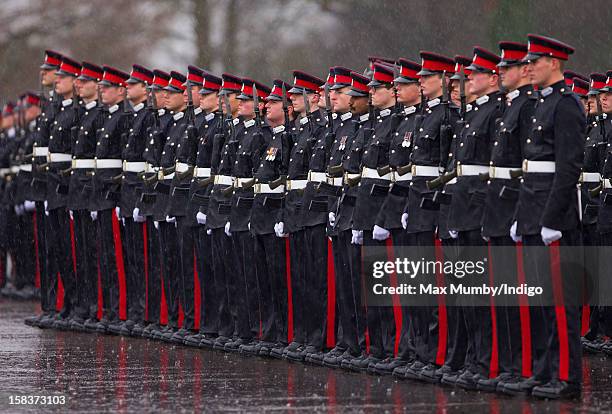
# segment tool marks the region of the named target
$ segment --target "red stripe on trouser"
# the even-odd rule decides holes
[[[522,377],[532,377],[531,347],[531,333],[529,307],[527,296],[523,295],[519,295],[519,310],[521,330],[522,366]],[[525,283],[525,279],[523,257],[522,242],[518,242],[516,245],[517,269],[517,279],[519,286]]]
[[[37,215],[35,210],[32,214],[33,220],[33,230],[34,242],[35,264],[35,287],[40,289],[40,282],[41,272],[40,265],[41,265],[39,253],[38,229]],[[2,280],[1,276],[0,280]]]
[[[588,304],[584,304],[582,308],[582,312],[581,331],[581,336],[582,336],[586,335],[589,330],[590,326],[590,307]]]
[[[396,332],[394,346],[394,355],[397,356],[398,352],[401,335],[402,325],[402,315],[400,299],[398,294],[394,294],[392,297],[393,310],[395,323],[396,327]],[[385,242],[386,246],[387,260],[391,262],[395,262],[395,257],[393,244],[391,236]],[[390,275],[390,286],[397,287],[398,285],[397,275],[394,271]]]
[[[364,311],[367,319],[368,306],[367,301],[367,295],[365,294],[366,290],[365,285],[365,278],[363,262],[363,244],[360,247],[360,259],[362,262],[362,266],[360,266],[360,279],[362,296]],[[366,353],[369,354],[370,350],[370,341],[369,332],[366,323],[364,334],[366,346]]]
[[[489,370],[489,378],[493,378],[497,377],[499,371],[499,367],[498,360],[499,362],[498,347],[498,334],[497,319],[495,303],[492,295],[490,298],[492,336],[491,341],[491,356]],[[494,287],[494,274],[493,267],[494,263],[492,259],[491,249],[491,245],[489,241],[488,245],[489,269],[490,286]]]
[[[328,348],[333,348],[335,344],[335,273],[331,240],[328,237],[327,256],[327,332],[327,339],[326,343]]]
[[[564,303],[560,258],[559,241],[556,241],[550,244],[550,260],[553,291],[553,295],[555,302],[555,312],[557,324],[557,331],[559,342],[559,380],[563,381],[567,381],[569,377],[569,347],[567,325],[567,321]]]
[[[71,250],[73,267],[75,278],[77,277],[76,255],[75,231],[74,221],[71,217],[69,220],[70,235],[71,243]]]
[[[194,247],[193,259],[194,267],[193,271],[194,277],[194,329],[199,329],[201,321],[201,290],[202,286],[200,284],[199,275],[197,269],[197,257],[196,252]]]
[[[286,256],[285,254],[286,262],[286,269],[287,291],[287,324],[288,322],[287,331],[288,334],[287,339],[288,343],[292,342],[293,338],[293,305],[292,296],[291,273],[290,246],[290,241],[289,237],[285,238],[285,242]]]
[[[438,298],[438,344],[436,358],[436,364],[442,366],[445,361],[447,345],[448,327],[447,310],[445,304],[445,295],[438,295],[437,300]],[[434,242],[436,261],[443,264],[444,258],[441,240],[434,236]],[[441,272],[436,271],[436,281],[438,286],[441,287],[445,286],[444,278]],[[439,269],[437,265],[435,269]]]
[[[62,278],[59,272],[57,274],[57,286],[56,305],[56,309],[58,312],[62,310],[64,301],[64,288],[62,280]]]
[[[160,278],[161,288],[161,293],[160,316],[160,323],[163,325],[167,325],[168,321],[168,311],[167,300],[165,291],[164,284],[165,275],[162,273]]]
[[[101,320],[104,315],[103,314],[103,305],[104,307],[103,301],[102,280],[99,259],[99,254],[96,254],[97,274],[97,293],[98,291],[97,300],[98,305],[97,318]]]
[[[148,254],[148,237],[147,226],[146,222],[142,223],[143,233],[143,242],[144,250],[143,248],[144,262],[145,288],[145,311],[144,315],[145,321],[149,321],[148,315],[149,313],[148,288],[149,279]]]
[[[114,210],[111,212],[112,220],[112,226],[114,243],[116,264],[118,277],[119,293],[119,318],[124,321],[127,317],[127,310],[126,287],[126,278],[124,266],[123,253],[119,221]]]

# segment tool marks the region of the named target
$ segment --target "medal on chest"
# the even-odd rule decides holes
[[[277,151],[278,153],[278,148],[273,147],[269,147],[266,152],[266,160],[270,161],[274,161],[276,157]]]
[[[412,134],[412,131],[407,131],[404,135],[401,146],[404,148],[406,148],[410,146]]]
[[[348,140],[348,136],[342,136],[340,140],[339,149],[339,150],[343,151],[345,149],[347,140]]]

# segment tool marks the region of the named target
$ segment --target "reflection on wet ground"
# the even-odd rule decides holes
[[[530,398],[515,398],[405,381],[398,381],[390,377],[378,377],[268,359],[248,357],[209,350],[200,350],[140,339],[56,331],[28,327],[22,322],[37,309],[34,303],[10,302],[0,298],[0,412],[16,412],[23,408],[9,404],[9,395],[65,395],[67,404],[61,410],[97,412],[175,412],[230,411],[249,412],[273,410],[283,412],[395,412],[428,413],[461,412],[478,413],[597,412],[612,411],[612,360],[601,356],[586,356],[584,362],[584,384],[582,401],[556,402],[534,400]],[[39,411],[50,407],[28,407]]]

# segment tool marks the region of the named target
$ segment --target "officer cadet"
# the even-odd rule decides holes
[[[59,107],[59,100],[55,95],[53,88],[55,80],[55,72],[60,66],[62,55],[52,50],[45,50],[45,59],[40,68],[42,95],[41,113],[37,120],[37,125],[35,133],[33,152],[33,166],[31,187],[32,193],[32,199],[36,204],[37,235],[38,245],[38,262],[40,267],[41,283],[41,308],[46,317],[41,318],[40,328],[50,328],[55,320],[56,312],[57,274],[49,270],[47,264],[47,251],[46,236],[48,227],[45,204],[46,198],[46,170],[45,165],[47,161],[49,133]],[[44,89],[50,87],[49,98],[45,98]]]
[[[286,130],[294,119],[293,107],[288,104],[288,97],[282,93],[290,89],[290,85],[278,79],[273,82],[272,91],[265,97],[266,120],[272,131],[272,136],[266,144],[259,164],[255,166],[255,174],[254,197],[250,220],[250,231],[254,238],[254,257],[258,282],[262,329],[261,341],[240,346],[241,353],[282,358],[282,353],[288,342],[287,320],[288,312],[287,303],[286,246],[285,239],[275,234],[275,224],[281,220],[283,198],[285,190],[284,179],[286,178],[292,139]]]
[[[394,79],[394,69],[380,63],[374,63],[373,68],[372,80],[368,83],[372,97],[372,105],[378,112],[373,128],[369,133],[364,143],[361,164],[362,168],[360,181],[357,189],[355,209],[353,213],[353,229],[360,231],[364,246],[384,246],[384,239],[389,237],[388,231],[385,238],[375,225],[375,221],[387,194],[392,175],[390,171],[378,171],[389,168],[389,147],[394,133],[399,123],[399,117],[389,116],[395,111],[396,99],[393,85]],[[394,356],[394,351],[396,332],[393,310],[390,306],[369,306],[366,311],[367,323],[370,340],[370,356],[363,355],[341,363],[356,371],[364,371],[385,358]]]
[[[15,103],[11,102],[7,102],[4,106],[2,112],[2,130],[0,133],[0,174],[2,177],[2,191],[0,201],[0,229],[2,232],[0,236],[0,247],[2,251],[2,263],[6,263],[9,255],[12,249],[12,241],[8,236],[10,233],[10,226],[14,221],[12,214],[14,214],[13,208],[11,204],[11,174],[11,155],[14,145],[16,135],[15,118]],[[2,295],[10,295],[15,291],[12,285],[6,283],[2,290]]]
[[[152,184],[147,183],[150,178],[156,176],[159,168],[162,149],[165,141],[167,128],[172,118],[172,113],[166,110],[166,93],[164,89],[169,83],[170,77],[168,73],[155,69],[152,83],[149,89],[151,103],[148,109],[153,117],[153,124],[148,132],[148,136],[143,155],[145,162],[145,170],[143,176],[143,186],[137,198],[136,205],[132,215],[141,221],[143,216],[146,220],[147,242],[147,253],[148,257],[147,268],[148,281],[147,286],[147,324],[142,333],[143,337],[152,338],[157,334],[161,334],[161,303],[162,285],[161,262],[161,250],[159,242],[159,235],[153,215],[155,206],[156,194]]]
[[[153,218],[157,223],[160,241],[160,250],[164,288],[168,311],[168,324],[160,339],[168,342],[172,341],[172,337],[178,328],[180,289],[180,261],[176,219],[167,215],[167,211],[170,198],[170,188],[175,175],[176,153],[178,146],[188,124],[185,114],[186,104],[183,97],[185,89],[186,76],[176,71],[172,71],[170,81],[164,89],[166,93],[166,107],[173,112],[172,119],[168,125],[165,140],[160,158],[159,169],[155,190],[157,192]]]
[[[589,82],[579,77],[575,77],[572,81],[571,87],[573,92],[579,97],[584,107],[587,118],[587,132],[589,127],[590,122],[589,122],[588,104],[587,106],[588,100]]]
[[[118,265],[115,248],[115,239],[118,238],[113,229],[113,221],[117,219],[115,209],[118,198],[118,184],[112,179],[122,172],[121,148],[121,135],[126,133],[125,124],[127,115],[124,108],[126,91],[124,82],[129,78],[128,74],[110,66],[103,66],[103,77],[99,83],[101,100],[105,106],[102,117],[103,121],[101,127],[97,130],[92,201],[90,217],[97,222],[99,245],[99,263],[102,280],[103,312],[103,318],[98,322],[96,330],[101,333],[119,333],[121,329],[119,317],[119,278]]]
[[[207,219],[206,212],[214,179],[211,169],[215,148],[219,153],[220,149],[215,147],[215,139],[222,136],[223,122],[222,109],[219,105],[219,91],[221,87],[222,79],[210,73],[204,71],[201,88],[198,92],[203,119],[198,129],[194,167],[189,191],[187,211],[185,220],[189,224],[195,244],[197,273],[200,283],[200,328],[198,333],[186,336],[184,340],[185,345],[199,346],[202,341],[210,341],[218,335],[219,317],[219,306],[218,287],[213,270],[212,231],[206,228]]]
[[[97,323],[98,303],[98,245],[96,239],[92,237],[96,232],[96,226],[91,217],[93,181],[92,174],[95,169],[96,135],[97,131],[102,125],[104,115],[101,102],[98,95],[99,91],[98,83],[103,78],[103,71],[101,67],[88,62],[82,62],[81,72],[75,82],[81,103],[78,114],[79,126],[72,138],[72,169],[69,185],[68,208],[72,213],[74,229],[76,260],[76,270],[79,288],[78,297],[86,311],[82,329],[95,332]],[[71,325],[75,325],[75,329],[80,329],[79,321],[74,320]]]
[[[69,189],[69,173],[65,171],[71,167],[72,128],[77,124],[78,97],[75,93],[75,80],[80,74],[81,64],[63,55],[59,69],[56,73],[55,91],[61,99],[61,105],[49,132],[49,149],[47,173],[47,206],[49,231],[46,235],[48,252],[48,271],[60,274],[64,287],[64,306],[58,318],[54,324],[54,328],[69,329],[72,318],[77,321],[77,329],[84,322],[85,310],[77,300],[78,287],[72,260],[71,250],[70,217],[66,208]]]
[[[170,191],[171,197],[168,204],[167,215],[176,218],[180,267],[180,285],[180,301],[184,316],[182,327],[173,336],[172,341],[178,343],[183,343],[186,335],[195,333],[195,302],[194,295],[195,283],[194,274],[195,264],[194,260],[195,236],[194,232],[196,228],[195,215],[187,216],[187,208],[189,192],[197,154],[198,138],[198,131],[205,120],[200,104],[200,97],[199,92],[202,87],[204,71],[189,64],[187,79],[183,95],[187,105],[186,114],[188,124],[183,135],[179,138],[176,151],[176,170]]]
[[[142,183],[139,175],[145,171],[145,164],[143,156],[150,129],[154,122],[153,115],[146,107],[147,99],[147,87],[152,84],[154,73],[141,65],[133,65],[130,76],[126,81],[126,93],[130,108],[126,129],[126,137],[122,139],[122,166],[121,185],[119,205],[119,217],[123,222],[122,233],[124,260],[126,276],[127,320],[123,323],[119,334],[124,335],[141,336],[144,328],[145,298],[144,228],[144,217],[133,214]]]
[[[342,329],[342,343],[346,349],[343,354],[333,353],[328,353],[323,360],[324,365],[331,367],[349,367],[344,364],[354,358],[364,355],[366,350],[365,341],[365,333],[366,327],[364,306],[361,295],[361,242],[355,239],[352,228],[352,216],[356,198],[357,186],[360,175],[360,164],[364,146],[375,121],[374,116],[370,120],[368,110],[369,89],[367,85],[370,79],[356,72],[350,72],[351,81],[350,89],[346,90],[344,86],[340,90],[349,97],[349,108],[352,114],[351,122],[356,122],[354,136],[347,138],[348,148],[345,148],[342,158],[343,183],[342,194],[336,204],[334,230],[337,234],[334,247],[336,260],[339,264],[335,267],[338,298],[339,326],[338,335]],[[372,113],[375,108],[371,107]]]
[[[277,234],[290,234],[291,272],[295,279],[292,283],[293,297],[301,299],[294,303],[294,339],[283,354],[286,358],[296,361],[303,361],[308,354],[322,352],[325,343],[327,283],[327,239],[325,234],[327,218],[327,198],[316,194],[315,185],[325,180],[325,163],[328,146],[324,139],[325,129],[325,120],[318,106],[320,95],[320,87],[325,81],[301,71],[294,71],[294,85],[289,91],[294,110],[299,114],[299,126],[295,132],[294,142],[289,161],[287,191],[282,221],[277,224]]]
[[[605,159],[601,160],[600,154],[606,153],[607,141],[605,135],[605,126],[603,131],[597,119],[601,108],[601,91],[606,85],[606,74],[591,73],[589,87],[586,94],[587,127],[584,154],[584,161],[580,181],[580,188],[581,192],[580,201],[582,208],[582,225],[581,229],[582,235],[582,242],[585,247],[585,264],[598,262],[598,252],[594,247],[600,245],[600,235],[597,225],[597,215],[599,208],[599,194],[601,179],[601,167],[600,162],[605,162]],[[590,318],[589,330],[586,334],[582,344],[585,350],[596,351],[600,348],[602,342],[599,336],[599,323],[601,315],[599,311],[604,309],[596,306],[591,309]]]
[[[393,176],[393,182],[376,219],[375,230],[384,236],[385,232],[389,233],[398,254],[400,246],[406,246],[409,242],[409,238],[401,222],[402,213],[407,202],[411,177],[410,156],[412,145],[412,139],[415,123],[421,116],[421,97],[418,72],[422,69],[420,64],[400,57],[397,62],[399,69],[398,76],[393,80],[397,91],[397,101],[401,105],[399,114],[401,118],[400,124],[393,133],[389,148],[389,163]],[[385,375],[391,374],[395,368],[405,365],[414,359],[414,332],[411,327],[410,320],[411,314],[405,305],[402,309],[402,328],[397,357],[388,357],[368,368],[369,372]]]
[[[233,278],[237,273],[237,268],[232,257],[231,238],[225,234],[225,226],[229,219],[229,214],[231,207],[228,190],[233,184],[232,175],[232,168],[235,155],[235,149],[231,143],[234,134],[242,133],[243,125],[238,115],[238,101],[236,97],[240,92],[242,86],[241,79],[228,73],[223,73],[219,95],[222,95],[223,103],[224,125],[221,133],[213,135],[213,153],[211,163],[211,173],[214,177],[213,186],[211,190],[208,204],[201,207],[199,211],[206,214],[206,228],[211,230],[212,243],[213,271],[217,290],[219,319],[217,337],[213,338],[207,337],[202,338],[200,345],[206,347],[216,347],[220,350],[233,337],[235,328],[235,316],[233,312],[235,298],[233,294]]]
[[[448,96],[443,96],[443,84],[454,71],[455,65],[453,59],[423,50],[420,54],[422,70],[417,73],[423,94],[427,101],[422,103],[424,110],[421,121],[415,122],[412,137],[412,148],[410,160],[412,164],[412,176],[407,204],[401,217],[402,225],[408,234],[406,245],[415,246],[414,252],[422,252],[424,256],[432,258],[437,218],[436,209],[422,208],[429,199],[430,202],[433,194],[427,187],[427,182],[440,174],[448,164],[450,144],[452,138],[451,125],[455,125],[456,113],[448,108]],[[402,378],[421,379],[427,381],[438,381],[437,368],[444,362],[445,344],[439,339],[445,337],[445,333],[440,333],[447,328],[438,322],[437,313],[438,309],[425,306],[414,306],[410,309],[413,314],[410,318],[415,334],[414,344],[415,348],[415,361],[394,371],[395,376]]]
[[[539,98],[535,108],[530,135],[524,144],[523,179],[520,190],[516,216],[517,221],[516,234],[522,236],[523,246],[554,246],[552,252],[561,245],[579,245],[579,213],[576,190],[583,158],[585,125],[586,121],[583,110],[578,99],[564,83],[562,74],[564,63],[573,52],[573,48],[557,40],[542,36],[530,34],[526,59],[529,63],[531,84],[538,87]],[[578,306],[574,304],[561,304],[557,302],[554,306],[532,306],[530,310],[534,364],[532,377],[515,384],[505,384],[505,392],[531,392],[535,397],[562,398],[574,397],[580,394],[581,374],[580,319]],[[564,295],[558,274],[550,263],[554,261],[554,254],[549,259],[525,249],[526,275],[531,265],[543,266],[530,275],[555,287]]]
[[[494,277],[499,281],[510,281],[518,286],[515,249],[498,249],[493,247],[514,246],[515,242],[509,235],[518,198],[520,182],[517,177],[510,176],[510,170],[520,171],[522,159],[522,146],[525,140],[529,136],[535,101],[526,63],[522,59],[527,55],[527,45],[514,42],[500,42],[501,60],[498,65],[502,88],[507,92],[502,117],[492,146],[486,196],[482,222],[482,236],[489,238],[489,245],[492,246],[489,265]],[[518,301],[504,301],[500,299],[495,311],[497,334],[498,364],[497,377],[492,372],[489,378],[480,379],[477,385],[478,389],[488,391],[503,390],[506,383],[519,381],[522,371],[521,323],[518,305]],[[469,124],[475,124],[473,119]]]
[[[487,190],[486,179],[482,178],[489,172],[490,155],[495,135],[496,123],[501,115],[502,97],[499,92],[497,65],[501,58],[491,52],[479,47],[475,47],[472,63],[468,68],[472,71],[468,77],[468,87],[471,93],[477,97],[474,103],[473,116],[460,133],[456,153],[456,162],[457,182],[453,191],[447,226],[458,234],[458,246],[475,246],[465,253],[458,252],[469,260],[481,255],[482,251],[476,246],[485,246],[485,240],[481,232],[484,204]],[[466,357],[464,370],[458,378],[456,384],[467,389],[476,389],[479,380],[497,376],[497,367],[491,364],[493,337],[497,332],[492,331],[491,310],[480,303],[469,298],[460,298],[466,327],[468,350]]]

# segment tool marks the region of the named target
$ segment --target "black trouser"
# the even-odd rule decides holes
[[[201,308],[200,331],[206,334],[217,335],[219,328],[219,307],[220,299],[218,296],[218,289],[213,268],[212,235],[208,235],[205,227],[201,225],[191,228],[196,242],[196,260],[199,282],[200,280]]]
[[[233,292],[235,284],[234,280],[237,274],[236,265],[232,257],[232,242],[231,238],[227,237],[223,228],[212,229],[212,245],[213,269],[215,281],[215,285],[217,289],[216,295],[218,299],[218,313],[219,317],[218,336],[232,337],[235,329],[235,323],[232,314],[232,306],[235,300]]]
[[[375,357],[383,359],[389,357],[394,357],[396,333],[396,327],[393,306],[376,306],[368,305],[367,310],[367,323],[370,342],[370,354]],[[368,230],[364,230],[363,235],[363,245],[365,249],[369,246],[382,247],[386,245],[386,241],[380,241],[372,239],[372,231]],[[378,260],[387,261],[387,256],[386,254]],[[372,277],[367,274],[366,277]]]
[[[108,210],[99,211],[97,220],[100,245],[100,255],[99,260],[102,282],[103,304],[103,316],[112,322],[119,321],[119,282],[118,269],[113,228],[113,219],[114,209],[106,209]]]
[[[398,350],[398,357],[405,361],[410,361],[414,359],[416,354],[415,338],[416,334],[414,325],[412,307],[404,305],[402,305],[402,325]],[[392,229],[391,234],[396,258],[400,253],[400,252],[408,246],[412,246],[415,238],[411,235],[407,234],[404,229]]]
[[[137,223],[130,217],[123,219],[124,223],[123,230],[125,234],[123,248],[125,261],[126,281],[127,311],[127,319],[139,323],[144,322],[145,296],[145,276],[144,253],[144,236],[143,223]]]
[[[582,232],[582,241],[585,248],[585,264],[592,263],[600,263],[597,270],[593,272],[591,277],[596,278],[597,282],[595,284],[596,292],[607,292],[607,289],[598,281],[605,280],[609,271],[612,260],[608,257],[608,253],[612,244],[612,233],[608,233],[600,234],[597,230],[597,224],[591,225],[583,225]],[[595,305],[590,306],[590,312],[589,329],[585,335],[588,340],[594,340],[603,335],[608,336],[612,336],[612,307],[602,305],[599,300],[595,300]],[[601,257],[597,252],[602,251]],[[592,266],[587,266],[587,268],[592,268]],[[606,246],[600,248],[599,246]]]
[[[162,279],[162,271],[160,251],[161,252],[159,232],[155,227],[153,219],[149,217],[146,222],[147,236],[147,274],[148,278],[147,285],[147,321],[150,323],[160,323],[161,307]]]
[[[305,323],[307,344],[322,350],[325,346],[325,336],[327,324],[327,280],[328,274],[327,267],[328,243],[325,224],[322,224],[304,228],[305,246],[305,256],[306,262],[304,315],[303,313]]]
[[[569,281],[576,269],[566,269],[561,261],[561,275],[557,275],[552,271],[551,262],[556,259],[554,253],[562,246],[580,246],[580,234],[578,230],[562,231],[563,237],[551,247],[546,249],[551,255],[544,255],[541,248],[529,249],[533,246],[544,246],[540,235],[523,235],[525,271],[528,286],[548,286],[550,290],[554,287],[561,290],[560,294],[564,301],[568,300],[567,304],[554,306],[543,302],[543,298],[538,295],[530,299],[530,317],[532,345],[533,373],[536,378],[545,382],[551,380],[558,379],[578,384],[582,382],[582,353],[580,337],[580,307],[576,305],[575,292],[563,283]]]
[[[98,302],[98,283],[97,254],[97,241],[95,225],[88,210],[74,210],[73,215],[76,258],[76,278],[78,289],[78,297],[79,307],[83,309],[83,317],[97,319]]]
[[[294,326],[293,333],[293,342],[305,344],[307,340],[306,327],[306,293],[307,289],[306,278],[306,259],[305,254],[306,250],[304,230],[300,230],[290,234],[289,241],[291,282]]]
[[[45,213],[44,202],[40,201],[35,203],[36,205],[37,249],[38,262],[40,275],[41,307],[44,313],[56,311],[56,298],[57,276],[48,272],[47,259],[46,234],[48,223],[47,217]],[[7,266],[3,259],[2,265]]]
[[[361,246],[352,244],[352,231],[350,230],[340,231],[333,243],[338,316],[338,332],[342,329],[342,339],[337,341],[337,345],[347,349],[354,355],[358,355],[366,351],[365,337],[366,325],[365,309],[362,302]]]
[[[15,256],[17,274],[16,272],[15,286],[18,290],[28,286],[35,286],[36,265],[34,251],[33,218],[32,213],[26,212],[17,218],[17,230],[15,236],[17,242]]]
[[[230,290],[233,301],[231,308],[233,318],[236,324],[236,333],[238,337],[246,340],[250,340],[256,335],[253,331],[256,326],[259,332],[260,315],[259,308],[259,296],[257,293],[257,283],[256,264],[254,261],[254,242],[253,237],[249,231],[234,231],[231,236],[232,244],[232,257],[235,264],[237,272],[233,274]],[[253,286],[255,286],[255,297],[253,294]]]
[[[160,220],[159,225],[160,253],[162,268],[162,274],[168,313],[168,326],[175,328],[178,327],[179,306],[180,292],[180,262],[178,248],[178,239],[176,227],[174,223],[168,223]]]
[[[179,243],[180,265],[180,300],[184,315],[182,328],[186,329],[193,330],[195,325],[195,299],[194,295],[195,287],[195,264],[194,259],[195,249],[194,228],[186,224],[183,216],[176,219],[178,224],[177,230]]]
[[[277,237],[273,234],[258,235],[254,236],[255,246],[254,251],[260,304],[261,308],[262,336],[263,341],[287,343],[287,305],[286,258],[285,239]]]
[[[48,218],[47,247],[48,269],[55,274],[60,273],[64,288],[64,305],[61,312],[63,316],[72,315],[77,309],[77,302],[76,298],[77,290],[76,279],[73,266],[72,255],[72,247],[70,230],[69,213],[63,208],[59,208],[50,211]]]

